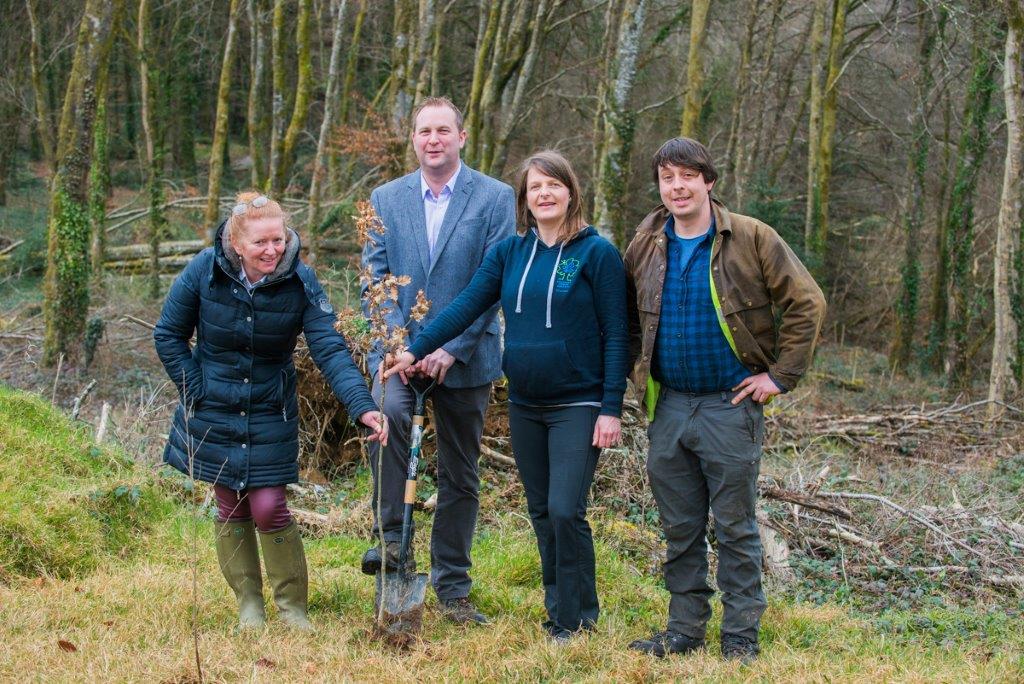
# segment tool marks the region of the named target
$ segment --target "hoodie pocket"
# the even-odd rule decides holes
[[[502,364],[503,371],[509,381],[512,391],[523,398],[538,400],[542,400],[563,395],[582,384],[582,375],[570,355],[565,340],[532,344],[517,343],[506,341]]]

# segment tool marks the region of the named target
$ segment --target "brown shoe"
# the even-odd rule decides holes
[[[445,600],[441,602],[441,613],[447,619],[457,624],[489,624],[488,618],[478,611],[470,600],[466,597]]]

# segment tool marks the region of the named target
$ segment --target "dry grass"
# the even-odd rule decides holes
[[[311,613],[318,630],[310,636],[286,631],[275,622],[261,635],[233,636],[233,602],[217,568],[211,545],[200,545],[200,644],[204,674],[209,681],[368,681],[413,679],[431,681],[869,681],[1019,681],[1022,675],[1021,642],[940,645],[916,638],[882,633],[835,606],[815,607],[773,601],[765,617],[763,658],[749,668],[721,661],[716,646],[698,656],[660,661],[629,652],[624,645],[663,619],[666,597],[651,579],[640,577],[605,544],[599,545],[600,587],[605,609],[597,632],[565,648],[548,645],[538,626],[541,610],[537,563],[529,532],[512,516],[498,529],[485,530],[477,545],[474,599],[497,619],[491,628],[464,629],[442,622],[434,609],[426,613],[423,642],[404,654],[388,651],[369,638],[372,624],[372,582],[354,567],[363,542],[339,536],[309,543],[312,584]],[[191,659],[189,562],[185,540],[188,526],[183,513],[153,537],[148,557],[111,564],[80,580],[19,580],[0,589],[0,680],[123,681],[191,681],[195,674]],[[74,646],[73,653],[58,645],[61,639]]]

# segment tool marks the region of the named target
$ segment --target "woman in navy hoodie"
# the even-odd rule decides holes
[[[466,290],[434,319],[387,371],[386,377],[409,368],[464,330],[486,310],[500,300],[506,325],[503,369],[509,383],[511,441],[540,552],[548,620],[543,625],[553,640],[564,643],[580,630],[594,627],[598,617],[593,540],[586,517],[587,501],[600,450],[619,442],[621,405],[628,371],[625,274],[618,250],[583,219],[580,186],[568,161],[555,151],[544,151],[527,158],[520,170],[517,195],[519,234],[505,239],[488,253]]]

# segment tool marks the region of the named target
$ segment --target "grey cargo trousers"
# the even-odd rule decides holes
[[[663,569],[670,598],[668,629],[696,639],[704,639],[711,614],[710,599],[713,593],[707,582],[708,565],[706,536],[709,509],[713,514],[718,550],[717,583],[722,595],[723,611],[722,634],[733,634],[757,641],[760,619],[767,605],[762,588],[762,548],[756,521],[755,506],[764,428],[763,407],[748,397],[736,406],[730,404],[735,392],[688,394],[662,388],[653,422],[649,428],[650,447],[646,467],[667,542],[667,558]]]

